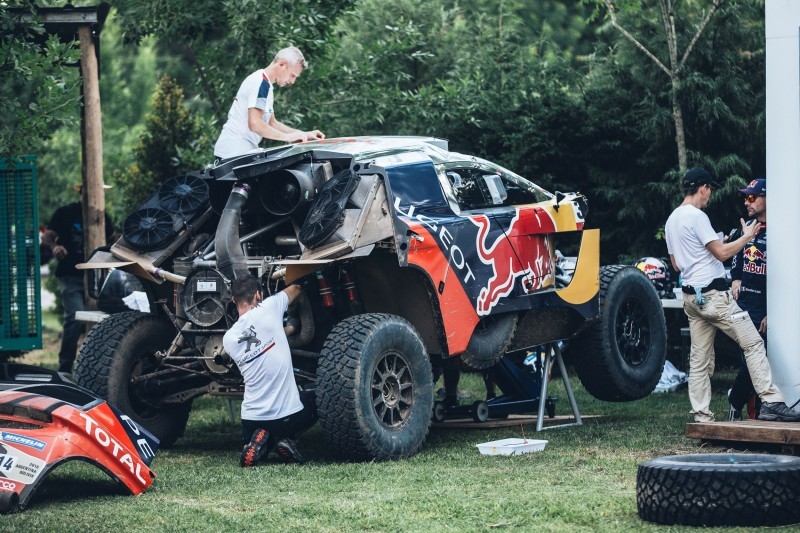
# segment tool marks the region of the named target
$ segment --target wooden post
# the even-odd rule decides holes
[[[105,204],[103,184],[103,168],[102,129],[99,84],[99,70],[91,26],[83,25],[78,28],[81,56],[80,60],[83,83],[85,127],[85,138],[83,188],[82,196],[83,208],[85,258],[88,260],[90,254],[94,249],[105,245]]]

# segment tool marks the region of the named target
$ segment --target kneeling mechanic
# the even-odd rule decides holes
[[[245,390],[241,409],[243,449],[241,460],[241,467],[253,467],[273,449],[280,457],[289,462],[300,463],[305,462],[297,447],[296,436],[311,427],[317,421],[314,403],[304,404],[295,382],[290,350],[283,324],[283,317],[290,303],[300,295],[302,288],[294,284],[263,300],[261,282],[251,275],[236,279],[232,284],[232,296],[240,317],[224,336],[223,343],[225,350],[237,365],[244,380]]]

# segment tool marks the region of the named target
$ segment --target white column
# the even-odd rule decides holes
[[[766,122],[768,202],[767,218],[768,234],[768,352],[774,380],[790,405],[800,399],[800,268],[800,208],[800,108],[800,0],[766,0]]]

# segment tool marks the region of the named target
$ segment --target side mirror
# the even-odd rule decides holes
[[[555,203],[554,208],[557,213],[558,211],[560,202],[563,201],[566,196],[564,193],[557,191],[555,193]]]

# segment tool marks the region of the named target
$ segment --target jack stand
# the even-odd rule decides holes
[[[562,358],[559,341],[541,346],[539,352],[540,356],[530,365],[521,363],[516,356],[504,356],[491,370],[491,378],[504,394],[485,401],[477,401],[470,405],[445,406],[444,402],[439,401],[435,402],[432,417],[433,421],[440,423],[448,419],[472,418],[475,422],[484,422],[490,418],[507,418],[510,414],[527,413],[538,411],[537,424],[537,432],[546,429],[583,424],[566,371]],[[549,378],[554,360],[558,363],[575,422],[543,427],[545,411],[550,418],[555,418],[555,403],[557,398],[547,396]]]
[[[550,373],[554,358],[557,363],[571,407],[575,421],[574,422],[555,425],[544,428],[543,421],[545,402],[539,402],[537,421],[537,432],[547,429],[559,428],[571,426],[579,426],[583,424],[576,401],[568,377],[561,353],[561,349],[558,342],[546,344],[543,378],[541,381],[541,387],[540,398],[547,398],[547,391]]]

